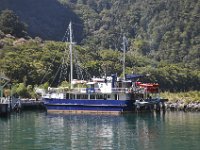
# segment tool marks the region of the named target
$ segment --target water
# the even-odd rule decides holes
[[[115,150],[200,150],[200,113],[169,112],[162,114],[127,114],[118,116],[100,115],[52,115],[41,112],[26,111],[20,114],[13,114],[8,118],[0,118],[0,150],[72,150]]]

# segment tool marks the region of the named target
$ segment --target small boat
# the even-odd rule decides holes
[[[131,112],[135,111],[137,106],[141,103],[142,98],[144,105],[150,102],[146,102],[151,93],[151,102],[156,102],[156,103],[160,102],[158,91],[159,85],[157,84],[144,83],[138,82],[139,77],[140,78],[144,76],[140,75],[135,75],[133,74],[129,75],[125,75],[125,66],[123,66],[123,71],[124,77],[121,78],[114,74],[100,78],[95,78],[95,77],[88,81],[80,80],[73,79],[72,58],[70,58],[70,69],[71,77],[70,81],[71,81],[70,87],[62,88],[64,87],[58,88],[48,88],[48,93],[43,94],[43,98],[44,104],[48,112],[61,113],[112,113],[117,114],[127,112]],[[72,56],[72,36],[70,31],[70,56]],[[69,26],[71,32],[71,22]],[[124,55],[125,58],[125,52]]]
[[[159,84],[157,83],[146,83],[136,82],[136,85],[141,89],[143,89],[143,98],[139,99],[138,98],[135,102],[136,108],[136,110],[147,110],[145,109],[149,110],[149,109],[151,110],[156,109],[154,110],[159,110],[160,112],[160,108],[161,109],[165,110],[165,105],[164,103],[169,100],[161,98],[160,99],[159,90]]]

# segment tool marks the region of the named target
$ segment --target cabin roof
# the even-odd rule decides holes
[[[89,82],[85,84],[90,85],[97,83],[98,82]]]
[[[73,81],[72,79],[72,84],[83,84],[88,82],[84,80],[78,80],[74,79]]]
[[[144,75],[134,74],[127,74],[126,73],[125,78],[130,80],[139,78],[144,77]]]

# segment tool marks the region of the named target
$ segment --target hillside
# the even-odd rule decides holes
[[[129,50],[135,51],[140,54],[145,55],[158,61],[165,60],[171,63],[182,63],[189,67],[200,69],[200,4],[200,0],[161,0],[157,1],[153,0],[58,0],[71,8],[84,22],[85,27],[84,30],[85,34],[84,43],[95,49],[109,48],[116,49],[121,49],[122,34],[126,35],[129,40]]]
[[[87,46],[94,52],[101,49],[115,49],[120,50],[122,46],[122,38],[124,34],[127,37],[129,42],[128,49],[138,55],[143,55],[148,57],[157,61],[166,61],[170,63],[181,63],[190,68],[200,69],[200,0],[161,0],[157,1],[153,0],[42,0],[38,1],[34,0],[18,0],[17,2],[14,0],[1,0],[0,5],[0,10],[7,9],[5,8],[11,9],[19,16],[21,20],[28,24],[28,33],[33,37],[38,36],[46,40],[61,40],[71,19],[73,21],[74,41]]]
[[[0,43],[0,71],[3,71],[15,84],[20,83],[24,83],[27,85],[35,86],[46,83],[55,86],[62,84],[62,81],[69,80],[69,56],[64,54],[64,50],[68,55],[70,50],[65,46],[69,47],[64,42],[44,41],[39,38],[31,39],[17,38],[7,35],[1,34]],[[200,90],[200,71],[198,70],[187,68],[180,64],[172,64],[164,62],[157,62],[147,57],[135,55],[135,54],[129,51],[126,55],[126,73],[128,74],[135,73],[144,75],[148,75],[142,80],[145,82],[158,82],[160,85],[162,90],[173,91],[177,91]],[[92,76],[101,77],[105,75],[105,74],[110,75],[114,73],[121,75],[122,73],[122,64],[121,59],[124,52],[109,49],[105,50],[99,50],[95,53],[91,52],[91,50],[83,46],[74,46],[73,50],[74,54],[74,78],[81,79],[91,79]],[[65,59],[64,59],[67,64],[63,64],[63,55]],[[151,67],[156,66],[158,67]]]
[[[71,20],[75,23],[82,24],[81,21],[77,15],[69,8],[67,8],[62,5],[55,0],[4,0],[0,0],[0,10],[8,9],[12,10],[18,15],[20,19],[28,25],[28,32],[30,36],[34,37],[38,36],[44,39],[49,40],[54,40],[61,41],[68,26],[70,20]],[[76,31],[75,34],[76,40],[77,42],[81,40],[82,38],[82,29],[81,27],[73,29]]]
[[[62,62],[60,61],[64,51],[66,51],[65,43],[61,42],[70,20],[73,21],[74,41],[78,42],[75,53],[79,55],[79,60],[75,62],[80,71],[74,70],[76,76],[78,77],[80,72],[84,74],[88,80],[91,76],[102,76],[106,74],[116,73],[120,75],[122,72],[122,38],[125,34],[128,40],[128,46],[126,54],[126,73],[137,73],[151,76],[144,80],[148,81],[159,82],[163,90],[178,91],[199,90],[200,72],[200,0],[161,0],[157,1],[153,0],[59,0],[17,0],[0,0],[0,10],[9,9],[13,10],[20,18],[15,19],[19,26],[24,24],[20,22],[23,21],[28,25],[28,35],[33,38],[19,38],[11,36],[7,33],[0,32],[0,71],[4,72],[16,83],[22,82],[33,85],[48,82],[57,85],[63,80],[69,79],[69,67],[65,72],[65,78],[61,78],[55,75]],[[6,18],[1,11],[0,18],[0,26],[3,25],[2,17],[6,21]],[[43,79],[44,75],[47,78]]]

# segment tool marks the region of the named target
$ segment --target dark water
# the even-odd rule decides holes
[[[111,149],[116,150],[200,150],[200,113],[169,112],[166,112],[165,115],[161,114],[129,114],[117,116],[101,115],[52,115],[41,112],[26,111],[20,114],[13,114],[8,118],[0,118],[0,150],[66,150],[70,149],[77,150],[75,149],[92,150],[100,150],[104,149],[107,150]]]

